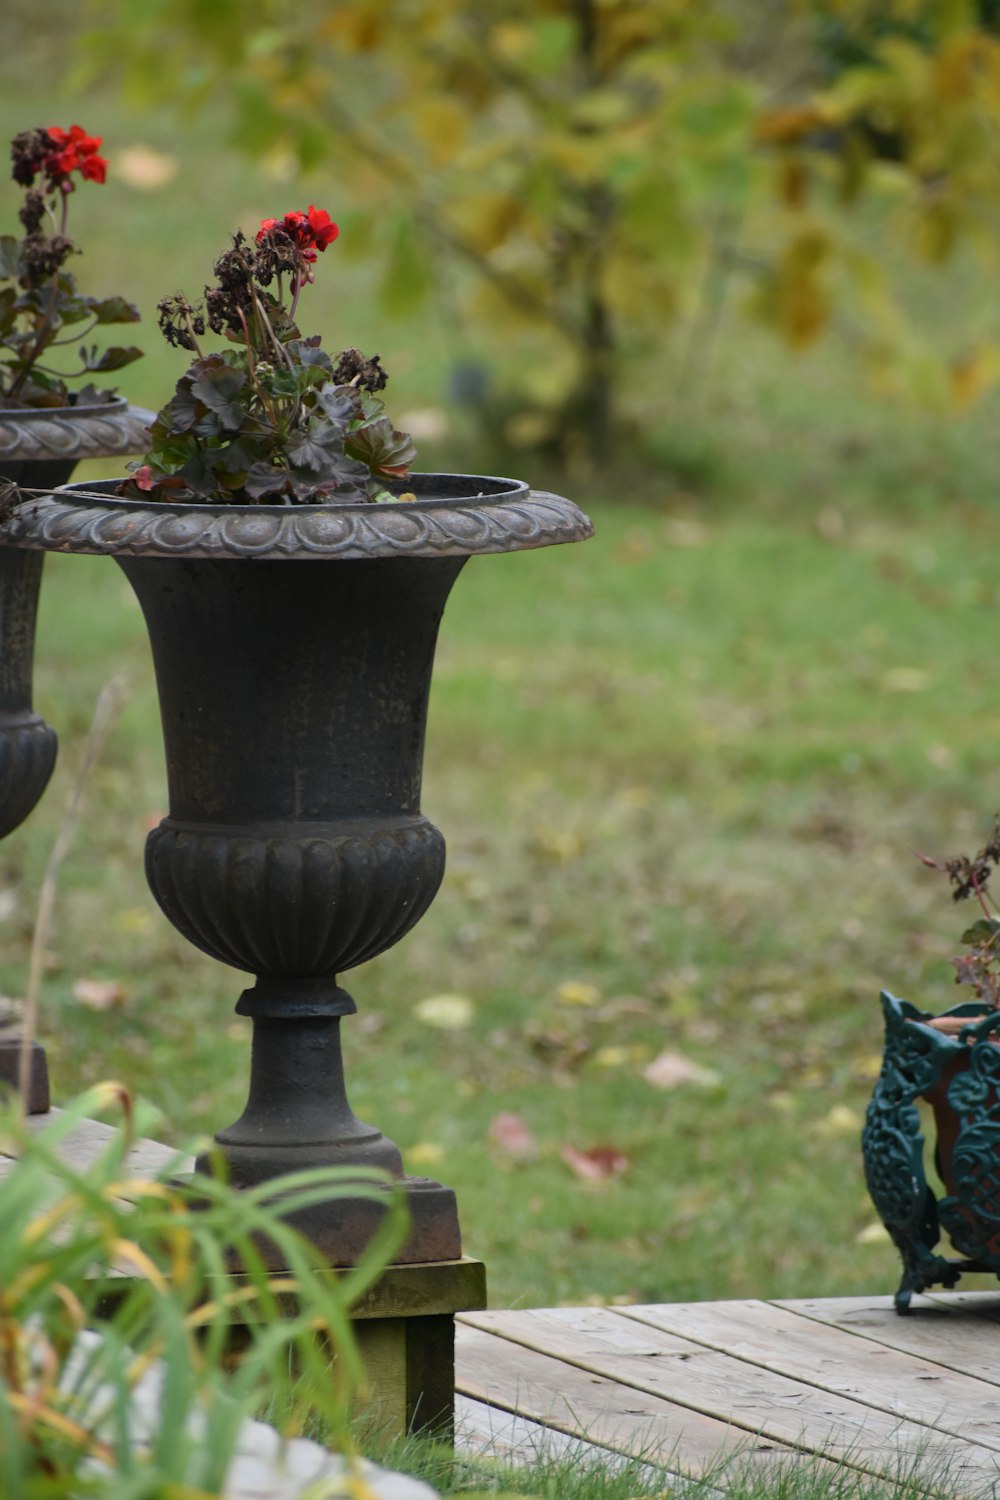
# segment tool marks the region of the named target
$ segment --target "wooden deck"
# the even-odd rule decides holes
[[[878,1297],[782,1301],[701,1302],[671,1305],[461,1313],[456,1320],[456,1412],[460,1446],[528,1456],[539,1448],[643,1457],[676,1473],[710,1474],[727,1455],[755,1466],[833,1459],[875,1476],[919,1471],[931,1479],[947,1471],[950,1492],[959,1496],[1000,1496],[1000,1291],[938,1294],[916,1298],[909,1317],[895,1314],[889,1289]],[[62,1153],[78,1167],[86,1167],[114,1133],[111,1127],[84,1120],[67,1136]],[[126,1164],[139,1175],[175,1163],[174,1153],[155,1141],[137,1141]],[[30,1119],[35,1130],[60,1112]],[[0,1157],[0,1178],[11,1165]]]
[[[754,1301],[468,1313],[459,1317],[456,1377],[460,1442],[466,1450],[493,1446],[522,1456],[541,1446],[561,1450],[580,1441],[611,1454],[640,1455],[677,1473],[710,1473],[727,1454],[754,1466],[825,1456],[874,1475],[917,1473],[934,1480],[946,1473],[949,1493],[995,1497],[1000,1491],[1000,1293],[944,1293],[915,1299],[911,1315],[899,1317],[889,1296],[764,1302]]]

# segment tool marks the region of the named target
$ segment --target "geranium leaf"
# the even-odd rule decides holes
[[[8,334],[13,327],[16,318],[15,301],[15,295],[12,288],[5,288],[0,293],[0,336]]]
[[[394,429],[390,418],[381,417],[351,432],[345,445],[349,453],[365,462],[374,471],[405,476],[416,456],[416,447],[410,435]]]
[[[343,441],[347,423],[338,423],[325,418],[310,420],[305,432],[299,440],[289,445],[288,454],[291,463],[322,474],[344,454]]]
[[[91,309],[88,299],[78,296],[60,296],[55,306],[59,322],[65,325],[71,325],[88,319],[91,315]]]
[[[278,496],[287,491],[291,475],[287,470],[277,469],[266,463],[260,462],[251,466],[246,475],[244,487],[248,496],[254,500],[260,500],[267,496]]]
[[[219,487],[218,479],[212,470],[206,463],[203,454],[197,449],[179,471],[178,475],[193,493],[205,499],[212,499]]]
[[[194,425],[199,413],[198,404],[192,392],[193,379],[189,371],[177,383],[175,393],[161,417],[154,426],[154,436],[162,419],[166,424],[164,430],[166,434],[179,434],[187,431]]]
[[[316,401],[328,418],[338,423],[342,423],[345,429],[348,423],[357,416],[360,406],[358,392],[352,387],[336,386],[328,382],[316,391]]]
[[[119,296],[114,296],[103,299],[88,299],[91,313],[100,325],[139,322],[141,316],[136,306]]]
[[[961,943],[968,945],[977,945],[994,941],[1000,932],[1000,919],[982,917],[975,922],[962,934]]]
[[[267,316],[272,330],[281,343],[291,346],[292,342],[300,338],[300,331],[288,312],[272,297],[265,292],[263,298],[267,312]]]
[[[240,431],[244,418],[244,410],[240,399],[247,385],[247,377],[243,371],[218,359],[210,358],[200,362],[191,386],[193,396],[217,416],[224,429],[231,431]]]
[[[330,461],[331,455],[330,449],[315,441],[307,435],[288,449],[288,455],[291,462],[297,467],[303,468],[319,475],[323,474]]]
[[[332,373],[332,364],[329,356],[325,351],[309,342],[299,339],[295,339],[286,345],[287,350],[292,359],[306,367],[317,367]]]
[[[296,468],[303,469],[312,480],[337,485],[366,485],[370,476],[369,465],[346,454],[339,440],[335,442],[312,441],[309,437],[289,449],[289,459]]]
[[[114,346],[98,354],[96,348],[89,350],[82,348],[80,352],[85,369],[94,372],[106,372],[120,369],[142,357],[143,351],[136,346]]]
[[[0,236],[0,275],[3,279],[14,278],[19,274],[20,262],[20,242],[11,235]]]

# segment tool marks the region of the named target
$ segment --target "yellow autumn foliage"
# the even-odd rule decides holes
[[[738,296],[793,349],[806,349],[838,323],[846,323],[883,384],[950,391],[956,403],[975,399],[993,380],[991,347],[941,352],[935,377],[894,297],[895,269],[910,255],[944,266],[968,242],[995,266],[998,248],[989,230],[1000,203],[1000,39],[971,0],[796,0],[785,35],[763,50],[752,0],[496,0],[488,6],[463,0],[269,0],[268,26],[223,27],[214,8],[169,0],[136,13],[127,0],[98,0],[106,28],[102,64],[123,73],[127,85],[184,94],[189,61],[214,70],[213,93],[229,102],[241,141],[260,158],[297,149],[302,162],[341,175],[365,252],[385,258],[381,282],[390,310],[405,315],[438,279],[460,298],[471,328],[491,324],[505,340],[518,327],[560,349],[566,376],[565,419],[598,457],[608,457],[620,384],[641,377],[639,353],[681,310],[697,319],[712,265],[742,279]],[[887,207],[874,240],[868,203]],[[891,368],[897,359],[921,374],[899,381]],[[456,280],[458,263],[475,273]],[[128,25],[106,24],[119,11]]]

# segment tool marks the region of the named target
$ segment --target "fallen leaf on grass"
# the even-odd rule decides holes
[[[632,1060],[632,1049],[628,1047],[619,1045],[613,1045],[598,1049],[594,1055],[594,1062],[599,1066],[609,1068],[615,1068],[623,1066]]]
[[[567,1005],[594,1006],[601,1000],[601,990],[594,984],[586,981],[568,980],[558,986],[556,994],[559,1001]]]
[[[581,1151],[569,1145],[560,1149],[560,1156],[564,1163],[580,1178],[587,1181],[604,1181],[627,1170],[630,1164],[629,1158],[615,1148],[604,1146],[597,1146]]]
[[[715,1087],[720,1082],[719,1073],[698,1065],[678,1052],[668,1050],[660,1053],[642,1072],[642,1077],[655,1088],[666,1090],[690,1083],[702,1087]]]
[[[571,831],[542,826],[536,829],[532,843],[534,853],[555,864],[563,864],[579,858],[586,848],[586,840],[580,835]]]
[[[154,928],[154,915],[149,909],[138,907],[134,907],[121,910],[114,915],[113,922],[117,931],[134,935],[149,933]]]
[[[846,1105],[840,1104],[833,1106],[827,1114],[813,1126],[814,1132],[821,1137],[830,1138],[859,1133],[864,1122],[860,1114]]]
[[[426,1141],[416,1143],[405,1152],[406,1161],[414,1165],[434,1165],[443,1161],[446,1155],[445,1149],[438,1143]]]
[[[119,980],[80,979],[75,982],[73,988],[73,996],[83,1007],[96,1011],[104,1011],[122,1005],[127,997],[127,987]]]
[[[530,1050],[544,1066],[552,1068],[562,1078],[575,1073],[592,1054],[594,1048],[586,1038],[573,1035],[567,1030],[541,1028],[530,1023],[525,1028],[525,1035]]]
[[[865,1082],[874,1082],[880,1077],[883,1059],[881,1053],[871,1052],[858,1055],[852,1061],[852,1073],[855,1078]]]
[[[469,998],[459,995],[443,994],[425,998],[414,1006],[414,1016],[424,1024],[434,1028],[445,1030],[458,1030],[467,1029],[472,1023],[474,1015],[474,1006]]]
[[[490,1144],[516,1160],[527,1160],[537,1154],[537,1142],[521,1116],[511,1112],[505,1112],[498,1115],[492,1120],[487,1133]]]

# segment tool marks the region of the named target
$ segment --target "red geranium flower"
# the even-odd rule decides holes
[[[332,222],[327,212],[310,205],[308,212],[308,224],[316,249],[322,251],[338,237],[339,231],[338,225]]]
[[[47,127],[46,132],[52,147],[40,163],[40,169],[45,175],[51,188],[59,187],[70,188],[70,174],[77,169],[86,180],[102,183],[106,180],[107,160],[98,154],[103,137],[89,136],[79,125],[72,125],[68,132],[59,127]]]
[[[308,212],[294,211],[285,214],[282,219],[270,218],[262,221],[256,238],[258,245],[271,231],[280,230],[290,238],[304,261],[314,262],[318,251],[322,251],[339,236],[338,226],[332,222],[327,212],[310,205]]]

